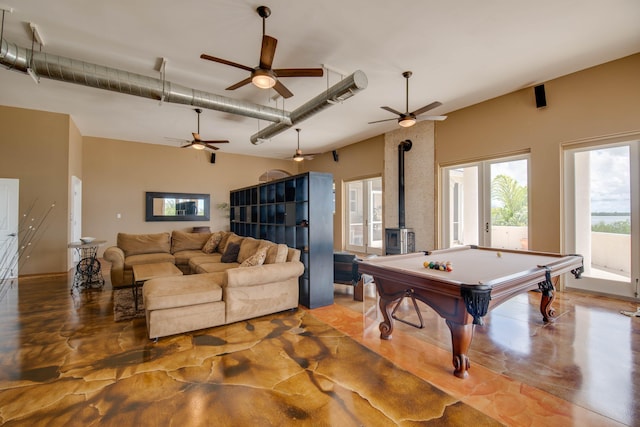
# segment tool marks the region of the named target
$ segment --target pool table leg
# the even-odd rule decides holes
[[[392,337],[393,327],[391,309],[393,301],[398,298],[386,298],[385,299],[386,295],[380,294],[379,307],[384,319],[379,325],[380,334],[380,338],[386,340],[390,340]]]
[[[549,323],[555,320],[556,313],[552,306],[552,304],[555,299],[555,287],[559,279],[559,276],[557,276],[552,279],[547,274],[546,280],[537,284],[542,294],[541,298],[540,309],[544,322]]]
[[[463,324],[457,323],[447,319],[446,323],[451,331],[454,375],[460,378],[466,378],[468,375],[467,371],[470,367],[470,362],[467,355],[472,339],[475,325],[472,323]]]

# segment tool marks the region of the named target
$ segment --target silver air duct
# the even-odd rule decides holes
[[[273,122],[291,124],[289,117],[289,112],[274,108],[237,100],[190,88],[163,80],[60,56],[38,52],[34,52],[30,49],[21,48],[15,44],[10,44],[3,39],[0,48],[0,63],[8,68],[26,73],[30,71],[40,77],[71,83],[157,100],[200,107]]]
[[[258,132],[250,137],[251,142],[256,145],[263,143],[266,140],[286,130],[296,124],[339,102],[344,101],[367,87],[368,80],[364,72],[358,70],[331,87],[327,90],[296,109],[289,114],[290,123],[283,122],[275,123]]]
[[[166,102],[200,107],[273,122],[275,123],[250,137],[252,144],[259,144],[298,123],[337,103],[345,100],[367,87],[368,81],[366,76],[360,69],[292,112],[233,99],[183,86],[163,80],[121,70],[55,55],[38,52],[18,46],[1,39],[0,52],[0,64],[10,69],[28,73],[35,79],[40,77],[157,100]]]

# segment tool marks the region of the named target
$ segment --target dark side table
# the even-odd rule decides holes
[[[107,242],[104,240],[96,240],[87,243],[81,242],[71,242],[67,246],[76,250],[80,259],[75,268],[73,283],[71,290],[85,288],[101,288],[105,283],[101,270],[101,265],[97,257],[97,251],[100,246]]]

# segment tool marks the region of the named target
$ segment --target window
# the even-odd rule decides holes
[[[478,245],[509,249],[528,249],[528,156],[517,156],[442,168],[442,193],[443,197],[442,210],[442,247],[450,247],[464,245]]]
[[[383,241],[382,214],[382,179],[378,177],[362,180],[352,181],[345,183],[346,191],[348,198],[346,205],[348,210],[345,214],[347,234],[346,249],[352,252],[381,254]]]
[[[567,276],[567,287],[575,288],[626,297],[638,298],[638,287],[640,240],[638,202],[640,195],[640,150],[638,141],[590,146],[569,149],[564,152],[564,197],[565,212],[564,221],[566,252],[582,254],[585,270],[580,281]]]

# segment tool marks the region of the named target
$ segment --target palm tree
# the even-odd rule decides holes
[[[528,222],[527,187],[519,184],[516,180],[509,176],[500,174],[493,179],[491,185],[491,198],[500,205],[491,209],[493,225],[516,226],[526,226]]]

